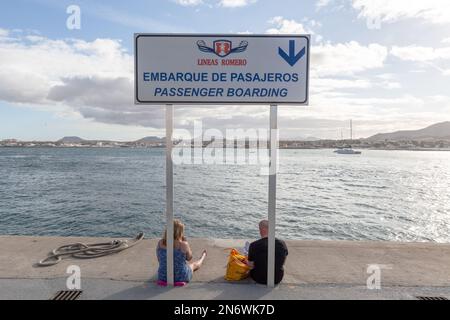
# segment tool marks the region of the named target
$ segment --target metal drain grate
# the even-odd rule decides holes
[[[417,296],[416,298],[420,300],[425,300],[429,301],[438,300],[449,300],[445,297],[435,296]]]
[[[61,290],[63,291],[59,291],[49,300],[74,300],[78,299],[81,295],[83,291],[81,290]]]

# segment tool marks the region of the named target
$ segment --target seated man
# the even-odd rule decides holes
[[[248,254],[249,266],[252,267],[250,274],[251,278],[258,283],[263,284],[267,284],[268,256],[268,230],[269,228],[267,220],[262,220],[259,224],[259,229],[261,237],[262,238],[250,244]],[[276,284],[280,283],[284,275],[284,270],[283,266],[285,262],[288,252],[287,246],[283,240],[275,239],[275,276],[274,280]]]

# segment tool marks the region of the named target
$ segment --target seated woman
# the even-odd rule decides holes
[[[193,272],[200,268],[207,254],[206,250],[203,251],[200,259],[196,261],[192,261],[192,251],[184,236],[184,226],[179,219],[175,219],[174,222],[174,282],[189,282],[192,278]],[[159,281],[167,282],[167,276],[166,272],[167,268],[167,229],[164,233],[163,238],[158,242],[157,251],[157,257],[159,262],[158,277]]]

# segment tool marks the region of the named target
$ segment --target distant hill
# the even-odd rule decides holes
[[[135,142],[142,143],[147,143],[160,142],[164,142],[165,140],[165,138],[161,138],[156,136],[149,136],[138,140]]]
[[[437,123],[429,126],[425,128],[417,130],[408,130],[398,131],[390,133],[380,133],[367,138],[367,140],[375,141],[394,140],[430,140],[435,139],[450,140],[450,120],[445,122]]]
[[[322,138],[318,138],[313,136],[297,136],[299,137],[288,138],[282,139],[284,138],[280,138],[281,141],[317,141],[322,140]]]
[[[72,144],[81,143],[87,140],[85,140],[76,136],[66,136],[56,142],[63,143],[67,143]]]

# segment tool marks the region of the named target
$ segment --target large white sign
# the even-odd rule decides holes
[[[286,104],[301,105],[308,104],[309,50],[310,35],[227,35],[165,34],[135,34],[135,103],[140,104]]]

